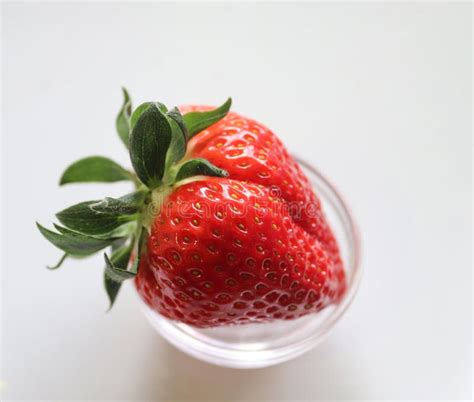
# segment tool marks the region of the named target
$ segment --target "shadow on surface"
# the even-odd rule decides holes
[[[212,401],[223,401],[246,400],[250,401],[269,400],[284,400],[355,399],[362,398],[367,395],[364,385],[366,381],[361,377],[361,372],[343,351],[338,350],[337,339],[330,339],[324,342],[317,348],[289,362],[267,368],[246,370],[218,367],[192,358],[160,339],[156,344],[155,351],[149,354],[156,357],[150,360],[144,373],[149,373],[150,378],[143,378],[144,397],[159,401],[195,401],[199,400]]]

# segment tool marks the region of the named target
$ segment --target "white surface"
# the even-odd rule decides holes
[[[5,399],[128,399],[179,400],[337,399],[470,398],[471,392],[471,152],[471,6],[467,4],[252,4],[70,4],[3,4],[3,150],[2,361]],[[120,102],[120,85],[127,85],[136,103],[152,99],[173,103],[217,103],[232,94],[236,110],[265,122],[293,149],[329,175],[350,201],[363,232],[365,277],[354,305],[326,342],[305,356],[276,367],[253,371],[238,371],[210,366],[181,354],[157,337],[140,312],[129,287],[122,294],[112,313],[104,314],[106,300],[101,281],[103,261],[100,255],[84,264],[71,261],[54,274],[42,268],[60,256],[36,231],[35,220],[49,225],[54,212],[80,199],[122,194],[127,185],[56,187],[60,171],[73,159],[92,154],[103,154],[127,164],[127,155],[114,133],[114,117]]]

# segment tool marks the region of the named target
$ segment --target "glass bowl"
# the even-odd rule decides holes
[[[312,166],[300,159],[297,159],[321,200],[325,214],[338,241],[347,277],[348,285],[346,293],[338,304],[331,305],[316,313],[292,320],[285,320],[265,323],[201,329],[167,319],[151,309],[139,298],[145,315],[157,332],[173,345],[184,352],[198,359],[221,366],[237,368],[260,368],[280,363],[298,356],[319,344],[342,316],[355,296],[361,276],[360,259],[360,241],[357,227],[347,206],[338,192],[330,182]]]

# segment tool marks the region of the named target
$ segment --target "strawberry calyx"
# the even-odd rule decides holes
[[[170,110],[161,102],[145,102],[133,110],[131,100],[127,90],[123,89],[124,100],[120,111],[116,119],[116,129],[120,138],[129,151],[133,171],[129,171],[107,157],[99,156],[87,157],[73,163],[65,170],[60,180],[60,185],[75,183],[132,181],[136,191],[121,197],[81,202],[59,212],[56,216],[61,225],[54,224],[56,231],[50,230],[37,223],[37,227],[44,237],[63,252],[60,262],[48,269],[58,269],[67,258],[85,258],[110,247],[110,256],[105,252],[104,284],[112,307],[120,289],[122,282],[137,275],[141,257],[154,216],[160,211],[168,195],[177,187],[183,183],[209,176],[224,177],[228,176],[226,171],[201,158],[190,159],[186,154],[188,140],[195,135],[226,116],[231,106],[231,98],[218,108],[202,112],[192,112],[182,115],[176,107]]]

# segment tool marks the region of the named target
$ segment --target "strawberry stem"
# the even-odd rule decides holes
[[[116,120],[116,126],[119,137],[129,150],[133,171],[127,170],[108,158],[101,156],[93,156],[79,160],[68,167],[61,178],[60,184],[88,182],[114,182],[124,180],[132,180],[136,191],[123,197],[83,202],[72,206],[58,213],[57,217],[63,226],[55,225],[57,233],[36,224],[45,238],[64,252],[59,262],[48,269],[57,269],[69,257],[80,258],[92,255],[110,246],[112,250],[111,256],[105,255],[104,284],[112,307],[124,280],[134,277],[138,271],[141,254],[154,219],[163,206],[169,194],[178,186],[193,180],[198,180],[205,176],[227,177],[227,172],[202,159],[186,159],[187,142],[190,138],[226,116],[231,106],[230,98],[222,105],[216,109],[204,112],[192,112],[182,116],[178,108],[168,109],[164,104],[157,102],[147,102],[142,104],[132,112],[132,103],[127,90],[123,87],[123,103]],[[133,264],[129,264],[133,254]]]

